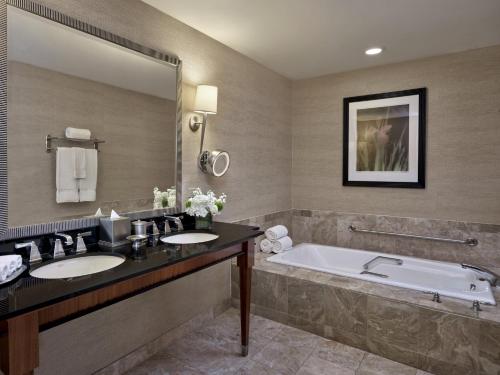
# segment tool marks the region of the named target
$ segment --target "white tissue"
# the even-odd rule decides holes
[[[98,208],[98,209],[94,215],[96,217],[104,216],[102,212],[101,208]]]
[[[112,210],[111,212],[110,219],[113,220],[120,219],[120,216],[116,211]]]

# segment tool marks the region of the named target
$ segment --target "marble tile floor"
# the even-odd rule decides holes
[[[207,325],[172,342],[163,350],[126,373],[126,375],[194,375],[217,374],[260,375],[379,375],[431,375],[428,373],[360,350],[257,316],[252,316],[251,325],[250,355],[246,358],[239,356],[239,310],[229,309]]]

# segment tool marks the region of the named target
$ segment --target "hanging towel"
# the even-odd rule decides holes
[[[86,169],[86,177],[78,180],[79,192],[79,202],[96,201],[96,187],[97,183],[98,163],[98,151],[94,149],[85,149]]]
[[[83,148],[78,148],[74,147],[76,148],[72,148],[73,152],[73,160],[74,176],[72,176],[76,179],[86,178],[86,150]]]
[[[90,139],[91,135],[91,134],[90,130],[86,129],[75,128],[71,127],[67,127],[65,130],[65,134],[66,138],[75,139]]]
[[[272,251],[275,253],[280,253],[287,250],[291,249],[293,243],[290,237],[286,236],[276,240],[272,241],[272,245],[273,245]]]
[[[272,241],[284,237],[288,235],[288,231],[286,227],[283,225],[277,225],[270,228],[265,231],[265,234],[268,239]]]
[[[262,252],[267,253],[271,253],[273,248],[273,245],[271,241],[266,238],[266,239],[261,240],[260,244],[260,248]]]
[[[74,171],[73,152],[72,148],[62,147],[57,147],[56,164],[56,203],[77,202],[79,201],[78,186],[77,181],[74,177]]]

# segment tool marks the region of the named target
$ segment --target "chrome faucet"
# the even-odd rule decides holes
[[[176,225],[177,227],[177,231],[183,231],[184,229],[181,219],[183,217],[178,217],[166,215],[164,215],[165,221],[165,233],[170,233],[171,231],[171,229],[169,225],[169,221],[173,221]]]
[[[33,263],[38,262],[42,260],[38,247],[35,242],[36,241],[32,241],[30,242],[20,243],[16,243],[15,245],[15,249],[25,248],[29,248],[29,264]]]
[[[55,232],[54,236],[57,237],[64,239],[64,245],[73,245],[73,238],[69,235],[62,233]]]
[[[500,286],[500,276],[489,270],[485,268],[478,266],[467,264],[462,263],[461,265],[463,269],[469,269],[473,271],[477,274],[483,279],[489,282],[491,286]]]

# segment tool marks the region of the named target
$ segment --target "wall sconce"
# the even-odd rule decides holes
[[[200,148],[198,159],[198,166],[203,172],[214,176],[219,177],[225,174],[229,168],[230,160],[229,155],[226,151],[218,150],[209,151],[203,150],[205,131],[208,115],[217,113],[217,103],[218,89],[216,86],[202,85],[198,85],[196,91],[194,108],[194,112],[202,114],[202,119],[195,115],[190,118],[189,126],[192,131],[195,132],[201,127],[202,128]]]

